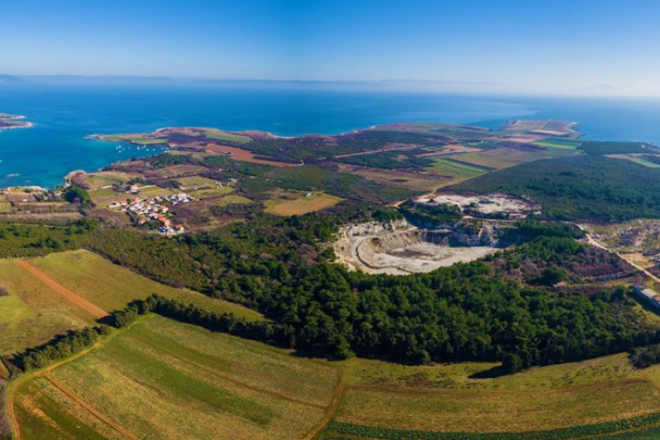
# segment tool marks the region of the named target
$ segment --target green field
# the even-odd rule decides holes
[[[190,177],[185,177],[177,179],[177,182],[179,182],[183,190],[189,191],[201,188],[214,188],[217,186],[218,182],[215,180],[204,177],[198,176],[194,176]]]
[[[466,363],[462,364],[414,367],[357,359],[344,362],[346,384],[339,407],[333,417],[334,422],[389,430],[411,430],[435,433],[510,433],[553,430],[586,425],[607,423],[620,420],[659,414],[660,394],[660,365],[638,371],[631,366],[624,353],[582,362],[535,368],[518,374],[491,378],[474,378],[496,364]],[[401,433],[393,437],[375,436],[367,438],[404,438]],[[406,438],[446,438],[441,436],[417,437],[411,436]],[[660,423],[659,417],[654,426],[657,430]]]
[[[130,328],[117,331],[95,349],[48,372],[20,382],[15,394],[16,408],[23,438],[52,438],[68,434],[87,438],[120,436],[117,428],[138,437],[173,438],[303,438],[330,419],[329,427],[320,438],[379,438],[388,439],[411,438],[437,439],[452,438],[525,439],[525,433],[558,432],[562,437],[535,433],[534,439],[574,438],[578,434],[616,433],[624,438],[630,427],[653,433],[660,433],[660,365],[636,371],[623,353],[577,363],[538,367],[513,375],[497,377],[478,377],[498,364],[470,363],[427,366],[409,366],[362,359],[334,362],[314,360],[293,356],[288,352],[149,314]],[[337,406],[331,404],[335,392],[340,392]],[[341,389],[337,388],[340,371],[344,379]],[[473,433],[462,438],[455,433]]]
[[[133,178],[138,176],[126,173],[110,171],[102,171],[104,172],[95,173],[91,175],[87,178],[85,182],[90,188],[90,190],[96,190],[107,186],[111,186],[117,184],[122,184]]]
[[[113,264],[107,260],[91,252],[81,250],[54,254],[32,260],[32,264],[37,267],[67,288],[96,305],[108,311],[122,308],[129,302],[136,299],[143,299],[154,293],[186,303],[193,303],[206,310],[217,312],[230,312],[248,319],[262,319],[261,315],[247,308],[231,303],[211,298],[196,292],[185,289],[178,289],[158,283],[120,266]]]
[[[559,149],[563,149],[574,150],[581,146],[583,142],[574,140],[558,139],[549,139],[545,140],[533,142],[534,145],[536,145],[548,148]]]
[[[145,298],[151,294],[156,293],[187,303],[193,303],[207,310],[218,312],[230,312],[251,320],[264,319],[261,315],[251,310],[235,304],[211,298],[193,291],[173,288],[153,281],[112,263],[95,254],[83,250],[51,254],[46,257],[34,259],[30,262],[60,284],[83,298],[107,311],[121,308],[134,299]],[[0,298],[0,354],[12,353],[44,342],[57,334],[93,323],[93,316],[61,296],[10,259],[0,260],[0,286],[9,294]]]
[[[162,197],[168,195],[180,193],[182,191],[163,188],[155,186],[140,187],[140,192],[136,195],[127,193],[123,191],[118,192],[110,188],[106,188],[89,191],[89,194],[93,202],[97,205],[107,205],[113,202],[118,202],[123,200],[135,198],[135,197],[144,198]]]
[[[210,203],[214,206],[220,206],[220,207],[229,205],[234,204],[251,204],[255,202],[250,199],[244,197],[236,195],[229,195],[224,197],[216,199],[211,200],[207,203]]]
[[[440,158],[438,159],[434,159],[433,166],[428,169],[433,172],[445,176],[451,177],[452,179],[451,183],[456,183],[463,180],[481,175],[487,172],[485,169],[472,166],[451,161]]]
[[[38,376],[22,384],[15,392],[16,411],[23,439],[47,439],[71,436],[78,438],[122,437],[122,433],[142,438],[207,438],[284,439],[301,438],[316,427],[330,406],[339,377],[336,369],[329,365],[291,356],[286,352],[221,334],[214,334],[196,327],[149,315],[134,325],[111,336],[97,349],[57,368],[44,376]]]
[[[232,134],[221,130],[213,129],[201,129],[208,138],[234,142],[242,144],[247,143],[252,141],[251,137]]]
[[[650,168],[660,168],[660,164],[656,163],[644,158],[644,155],[636,154],[629,154],[625,155],[611,155],[607,157],[619,159],[628,160],[634,163]],[[657,155],[654,156],[658,157]]]
[[[97,205],[107,205],[113,202],[117,202],[123,200],[133,197],[135,197],[131,195],[124,192],[118,192],[110,188],[105,188],[88,191],[93,203]]]
[[[12,210],[12,203],[10,202],[4,201],[0,201],[0,213],[10,213]]]
[[[194,197],[200,199],[208,199],[221,197],[231,193],[235,191],[233,187],[222,186],[224,187],[215,187],[202,189],[191,192],[188,194]]]
[[[635,163],[651,168],[660,168],[660,164],[655,163],[644,159],[640,157],[634,157],[630,159]]]
[[[485,167],[493,169],[501,169],[510,167],[524,163],[531,162],[543,159],[549,159],[570,156],[578,153],[575,148],[551,148],[541,151],[537,151],[512,148],[500,148],[476,153],[463,154],[452,156],[452,159],[470,165]]]
[[[158,138],[146,137],[142,135],[106,135],[102,136],[103,140],[111,142],[120,142],[129,141],[136,144],[145,145],[149,145],[164,144],[168,142],[168,138]]]
[[[14,260],[6,259],[0,261],[0,285],[9,295],[0,297],[0,354],[7,354],[16,352],[28,347],[40,344],[54,336],[67,330],[81,327],[92,323],[93,319],[90,315],[68,302],[16,264]]]

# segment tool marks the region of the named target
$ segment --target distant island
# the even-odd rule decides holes
[[[20,128],[28,128],[33,126],[34,124],[30,122],[24,121],[25,116],[19,115],[15,115],[4,113],[0,113],[0,130],[4,130]]]

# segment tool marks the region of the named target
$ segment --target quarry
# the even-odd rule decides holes
[[[463,195],[447,193],[441,193],[406,202],[407,213],[413,215],[399,220],[381,223],[375,222],[347,225],[342,228],[333,246],[338,261],[352,270],[360,269],[366,273],[400,275],[430,272],[439,268],[473,261],[495,253],[506,246],[500,239],[501,231],[511,226],[515,221],[540,212],[541,207],[535,202],[502,194],[478,195]],[[446,213],[443,207],[451,206],[457,214],[453,219],[434,220],[433,213]],[[425,217],[414,216],[415,211],[430,214]]]
[[[442,204],[455,205],[466,215],[477,217],[504,217],[510,219],[520,219],[532,214],[540,214],[541,206],[535,202],[498,193],[486,195],[466,195],[458,194],[444,193],[442,194],[436,194],[429,198],[421,198],[415,201],[418,203]]]
[[[334,243],[334,250],[340,262],[352,269],[360,269],[366,273],[400,275],[429,272],[441,267],[446,267],[461,262],[470,262],[494,253],[498,251],[498,241],[495,233],[496,227],[490,225],[474,226],[470,224],[459,223],[447,228],[433,230],[418,228],[404,220],[394,222],[357,224],[345,226],[340,233],[340,238]]]

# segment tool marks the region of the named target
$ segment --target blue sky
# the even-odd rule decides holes
[[[43,75],[58,74],[172,76],[255,79],[356,81],[413,80],[411,87],[472,91],[583,94],[660,94],[660,2],[648,0],[548,1],[474,0],[401,1],[397,0],[281,0],[187,0],[113,0],[8,1],[0,0],[0,39],[2,46],[0,73]]]

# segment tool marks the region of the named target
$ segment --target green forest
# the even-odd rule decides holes
[[[518,196],[527,196],[540,203],[543,208],[543,216],[548,219],[559,220],[582,220],[602,222],[615,221],[623,221],[636,218],[660,218],[660,173],[657,169],[645,167],[628,161],[609,158],[605,156],[592,154],[570,158],[537,161],[486,174],[459,184],[451,189],[461,192],[474,192],[482,194],[503,192]]]
[[[660,340],[660,332],[632,311],[632,301],[622,288],[575,294],[553,289],[552,284],[559,279],[582,276],[574,268],[589,266],[594,260],[602,264],[601,257],[574,240],[580,234],[566,225],[547,225],[533,221],[520,224],[516,235],[521,245],[481,261],[444,268],[428,273],[401,277],[351,272],[332,262],[332,251],[325,243],[332,238],[339,225],[348,221],[395,218],[400,214],[388,209],[349,209],[328,215],[311,215],[281,219],[259,214],[248,223],[237,223],[218,230],[170,239],[127,230],[96,228],[87,224],[59,231],[67,248],[85,247],[155,279],[177,287],[187,287],[253,307],[287,330],[287,345],[308,354],[342,359],[356,355],[408,363],[453,362],[469,360],[506,361],[506,367],[514,370],[530,366],[578,360],[626,350]],[[2,255],[41,254],[44,250],[20,236],[2,242]],[[35,242],[40,243],[42,226],[28,228]]]

